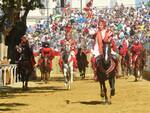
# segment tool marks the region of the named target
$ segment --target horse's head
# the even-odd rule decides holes
[[[49,67],[50,61],[51,60],[47,57],[43,57],[43,66],[45,67]]]
[[[64,51],[69,52],[71,51],[71,46],[67,44],[64,46]]]
[[[111,51],[110,42],[104,42],[103,45],[103,47],[104,59],[103,59],[105,63],[108,63],[109,61],[109,59],[111,55]]]

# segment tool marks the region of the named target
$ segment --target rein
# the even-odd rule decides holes
[[[101,62],[99,69],[100,67],[100,70],[108,75],[110,73],[115,69],[115,61],[114,63],[113,59],[110,60],[110,65],[108,69],[103,69],[105,68],[101,65],[103,64]]]

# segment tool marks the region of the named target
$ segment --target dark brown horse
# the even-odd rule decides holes
[[[32,51],[28,44],[29,43],[25,43],[23,44],[22,44],[20,53],[20,57],[18,63],[18,67],[20,71],[21,79],[23,83],[23,90],[26,90],[28,87],[28,83],[30,75],[31,76],[33,69],[32,59],[33,57]]]
[[[54,58],[50,57],[46,56],[48,57],[41,57],[40,61],[41,59],[41,64],[39,66],[41,73],[41,80],[44,80],[46,84],[47,82],[48,81],[50,77],[50,73],[52,69],[51,70],[52,60]]]
[[[112,57],[111,53],[111,49],[110,44],[109,42],[105,42],[103,45],[104,56],[102,57],[97,57],[96,60],[96,68],[98,69],[96,69],[98,80],[100,84],[101,93],[101,97],[104,97],[105,99],[105,103],[109,103],[110,105],[111,101],[108,96],[107,93],[107,88],[105,83],[108,79],[110,87],[110,98],[115,95],[115,78],[116,66],[115,62]]]
[[[78,71],[79,69],[81,79],[84,79],[85,78],[86,68],[87,67],[88,67],[87,55],[85,54],[81,48],[78,48],[78,51],[76,56],[78,67]]]
[[[146,62],[145,62],[147,54],[147,52],[145,48],[141,53],[142,54],[138,55],[133,65],[133,67],[134,73],[133,73],[135,77],[135,81],[137,81],[141,79],[142,79],[143,71],[144,67]]]
[[[43,57],[42,60],[43,61],[40,66],[41,76],[41,80],[44,80],[46,83],[49,79],[50,73],[50,67],[49,69],[50,62],[47,57]]]

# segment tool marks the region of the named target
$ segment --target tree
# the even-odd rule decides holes
[[[14,63],[15,59],[14,58],[14,50],[15,46],[19,43],[21,37],[25,34],[27,26],[26,27],[26,22],[27,16],[30,10],[34,10],[36,8],[43,8],[44,6],[41,1],[42,0],[2,0],[2,4],[0,4],[0,7],[3,12],[3,16],[1,16],[0,21],[0,30],[4,32],[7,31],[8,31],[8,34],[5,39],[5,44],[8,45],[8,58],[12,59],[11,60],[11,63]]]

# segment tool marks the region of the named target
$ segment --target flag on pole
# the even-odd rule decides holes
[[[89,2],[87,2],[86,7],[85,6],[84,11],[86,11],[87,15],[88,18],[92,18],[93,13],[92,10],[93,0],[89,0]]]

